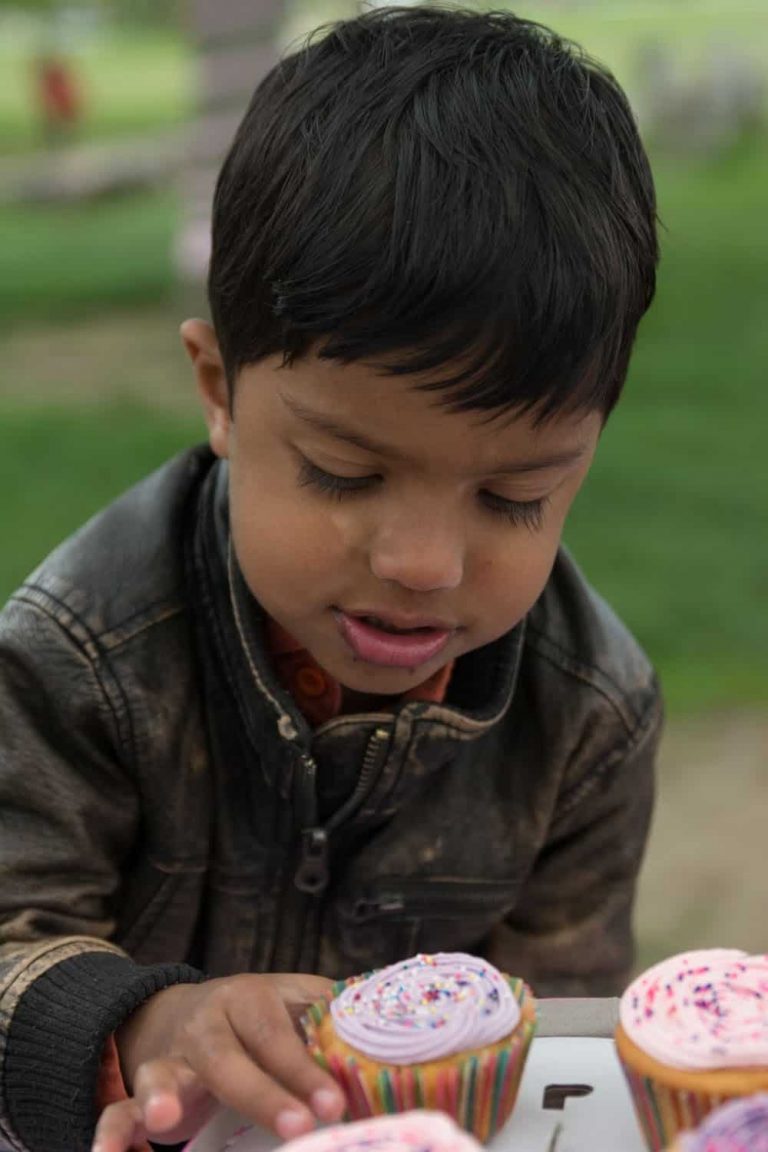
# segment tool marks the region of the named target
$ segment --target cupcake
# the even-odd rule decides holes
[[[684,1132],[668,1152],[768,1152],[768,1095],[762,1094],[730,1102],[712,1112],[696,1132]]]
[[[346,1095],[349,1118],[356,1119],[417,1108],[436,1109],[449,1115],[481,1141],[487,1141],[506,1121],[512,1110],[529,1046],[535,1029],[535,1003],[523,981],[505,976],[483,960],[460,952],[416,956],[373,973],[336,984],[329,1000],[312,1005],[303,1023],[312,1055],[338,1080]]]
[[[383,1116],[347,1124],[332,1125],[292,1140],[281,1146],[280,1152],[480,1152],[480,1145],[442,1113],[414,1110],[395,1116]],[[264,1131],[251,1126],[238,1131],[224,1146],[221,1152],[264,1152]]]
[[[768,955],[751,956],[738,950],[714,949],[684,953],[656,965],[635,980],[623,995],[620,1006],[620,1021],[616,1034],[617,1049],[649,1148],[655,1152],[670,1144],[686,1129],[695,1129],[707,1115],[724,1102],[768,1090]]]

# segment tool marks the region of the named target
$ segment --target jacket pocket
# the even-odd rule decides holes
[[[394,877],[340,897],[328,925],[345,976],[401,960],[417,952],[472,951],[515,905],[520,886],[519,881],[449,878]]]

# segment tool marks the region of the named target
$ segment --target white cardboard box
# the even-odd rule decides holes
[[[487,1145],[492,1152],[647,1152],[632,1106],[631,1098],[610,1037],[615,1011],[614,1001],[544,1001],[542,1005],[539,1030],[530,1051],[514,1112],[507,1126]],[[245,1134],[233,1137],[244,1121],[231,1112],[221,1111],[188,1148],[187,1152],[270,1152],[281,1143],[265,1130],[252,1128]],[[593,1031],[600,1035],[552,1035],[559,1024],[566,1033]],[[562,1101],[562,1108],[552,1107],[552,1098]],[[545,1092],[550,1106],[545,1108]]]

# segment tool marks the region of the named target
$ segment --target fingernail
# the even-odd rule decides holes
[[[311,1096],[311,1102],[312,1108],[315,1113],[320,1119],[331,1120],[338,1118],[342,1109],[342,1102],[338,1094],[331,1089],[317,1089]]]
[[[278,1113],[275,1122],[275,1129],[278,1135],[285,1139],[290,1139],[314,1129],[314,1120],[308,1112],[292,1109],[286,1109]]]
[[[182,1118],[183,1109],[180,1101],[176,1096],[168,1092],[156,1092],[151,1094],[145,1107],[145,1115],[152,1117],[152,1125],[164,1130],[176,1126]]]

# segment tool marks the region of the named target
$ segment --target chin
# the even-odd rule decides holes
[[[343,687],[356,692],[397,696],[419,684],[434,674],[441,665],[437,663],[433,666],[428,664],[411,669],[400,667],[391,667],[359,662],[350,657],[336,678]]]

